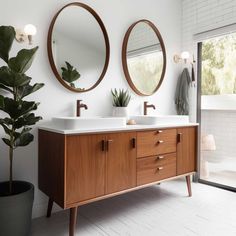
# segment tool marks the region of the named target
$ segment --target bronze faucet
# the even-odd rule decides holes
[[[144,104],[144,115],[147,115],[147,109],[149,108],[153,108],[155,110],[156,109],[154,105],[153,104],[149,105],[147,103],[149,102],[145,101]]]
[[[80,117],[81,112],[80,109],[83,108],[86,110],[88,109],[87,105],[82,103],[81,104],[82,100],[77,100],[77,117]]]

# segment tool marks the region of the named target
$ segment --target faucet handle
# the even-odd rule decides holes
[[[147,101],[145,101],[144,104],[144,115],[147,115],[147,109],[149,108],[153,108],[155,110],[156,109],[155,105],[151,104],[149,106]]]
[[[80,105],[82,101],[83,100],[78,99],[76,102],[77,108],[77,110]]]
[[[86,110],[88,109],[88,106],[87,105],[82,103],[82,100],[78,99],[80,100],[77,100],[77,108],[76,106],[77,110],[76,112],[77,116],[78,117],[79,117],[81,113],[80,111],[82,107],[83,108]]]

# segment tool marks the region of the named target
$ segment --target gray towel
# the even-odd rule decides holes
[[[184,68],[184,69],[180,77],[179,77],[176,89],[175,97],[175,101],[177,113],[179,115],[188,115],[189,113],[189,86],[191,82],[191,79],[187,68]]]

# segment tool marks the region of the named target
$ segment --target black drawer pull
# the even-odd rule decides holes
[[[105,151],[105,140],[102,140],[101,145],[101,150],[104,151]]]
[[[177,143],[181,143],[182,141],[182,133],[178,133],[177,136]]]
[[[136,138],[132,138],[132,147],[135,148],[136,148]]]

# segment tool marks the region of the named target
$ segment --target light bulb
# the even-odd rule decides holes
[[[36,34],[37,32],[37,30],[35,26],[31,24],[27,24],[26,26],[25,24],[24,31],[26,35],[31,35],[32,35],[32,36]]]
[[[190,55],[188,51],[185,51],[181,53],[181,57],[184,61],[184,63],[187,63],[187,59],[191,56]]]
[[[181,53],[181,58],[184,59],[188,59],[190,56],[189,52],[187,51],[185,51]]]

